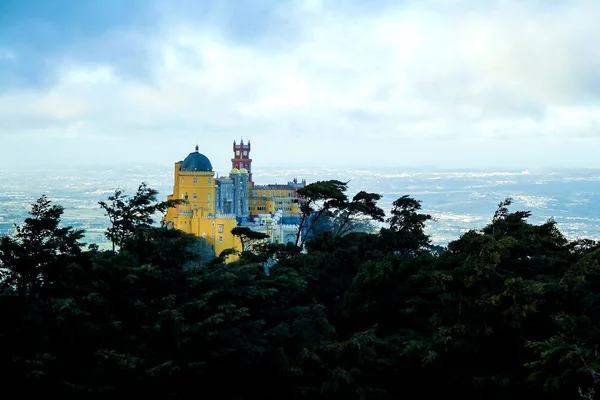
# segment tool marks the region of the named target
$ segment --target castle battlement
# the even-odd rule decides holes
[[[288,224],[284,224],[282,225],[278,225],[284,230],[297,230],[299,226],[300,225]]]
[[[255,185],[254,188],[256,190],[288,190],[291,188],[296,188],[296,186],[289,184],[264,184],[262,185]]]
[[[234,214],[215,214],[217,215],[209,214],[211,215],[206,215],[201,217],[201,218],[206,219],[236,219],[236,215]]]

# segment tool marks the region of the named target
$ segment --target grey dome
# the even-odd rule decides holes
[[[181,171],[188,172],[211,172],[213,171],[211,162],[206,156],[198,152],[198,146],[196,146],[196,151],[189,154],[184,160],[181,166]]]

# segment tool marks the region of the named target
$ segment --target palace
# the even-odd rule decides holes
[[[216,177],[210,160],[200,152],[198,147],[183,160],[175,163],[173,192],[167,199],[184,199],[184,203],[168,210],[164,219],[166,226],[202,237],[214,249],[216,256],[229,247],[241,251],[241,242],[230,233],[235,226],[244,226],[267,234],[271,242],[278,243],[294,242],[296,236],[300,215],[297,190],[305,186],[307,181],[294,179],[286,184],[255,185],[252,174],[252,160],[250,156],[251,145],[249,141],[245,144],[242,139],[239,144],[233,142],[234,156],[231,160],[232,168],[227,177]]]

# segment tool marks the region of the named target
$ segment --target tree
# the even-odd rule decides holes
[[[214,259],[214,249],[206,244],[205,239],[176,229],[170,229],[162,227],[144,227],[136,229],[134,233],[126,239],[122,246],[121,251],[135,257],[137,263],[155,265],[159,265],[165,268],[179,268],[196,267],[202,264],[206,264]]]
[[[59,283],[64,271],[66,259],[81,252],[83,246],[80,241],[83,237],[83,231],[74,229],[70,227],[60,227],[61,217],[64,211],[63,207],[59,205],[53,205],[46,196],[42,196],[33,204],[28,218],[26,218],[23,225],[16,225],[16,233],[13,238],[7,236],[0,238],[0,265],[5,270],[0,277],[0,285],[16,289],[19,296],[34,295],[39,296],[43,287]]]
[[[242,248],[242,253],[252,249],[253,245],[257,242],[269,238],[267,234],[261,232],[255,231],[247,227],[241,227],[235,226],[231,231],[232,234],[240,239],[241,244]]]
[[[374,193],[368,193],[364,191],[361,191],[353,197],[352,201],[345,205],[340,212],[340,219],[336,234],[341,236],[353,230],[354,228],[350,222],[361,218],[364,219],[382,222],[384,221],[385,213],[381,208],[377,206],[377,202],[381,199],[381,195]]]
[[[394,201],[392,205],[391,215],[388,219],[389,229],[382,229],[381,234],[382,240],[382,244],[387,250],[403,256],[413,256],[418,255],[429,249],[430,243],[429,237],[424,231],[426,222],[432,219],[431,215],[418,213],[421,209],[421,202],[407,195],[405,195]]]
[[[405,195],[396,201],[387,227],[378,231],[337,233],[340,226],[306,242],[305,248],[251,239],[252,232],[236,230],[244,239],[246,255],[226,265],[224,261],[236,250],[226,249],[210,264],[199,256],[197,237],[182,232],[141,223],[125,235],[118,253],[80,245],[81,232],[60,224],[62,209],[41,198],[14,237],[0,238],[0,261],[4,270],[0,293],[0,355],[4,391],[28,397],[48,395],[102,399],[123,396],[179,398],[187,395],[188,382],[201,382],[204,391],[229,399],[306,399],[323,400],[396,399],[416,391],[423,398],[456,397],[467,399],[592,399],[599,385],[600,301],[600,249],[598,243],[587,239],[568,241],[553,221],[533,225],[526,211],[511,212],[506,201],[502,202],[488,226],[468,232],[448,244],[444,252],[433,252],[423,228],[431,217],[420,213],[420,202]],[[336,201],[323,208],[326,197],[312,203],[313,213],[345,215],[349,203]],[[223,376],[231,376],[235,384],[222,385]],[[127,198],[122,198],[123,215],[128,215]],[[307,229],[317,227],[313,220],[307,220]]]
[[[99,204],[109,219],[111,225],[106,232],[106,237],[111,241],[113,252],[124,243],[125,239],[132,234],[138,227],[150,226],[154,223],[155,213],[163,213],[169,208],[185,202],[180,199],[157,202],[157,197],[158,191],[148,187],[145,183],[141,183],[133,197],[127,197],[122,190],[117,189],[114,194],[108,198],[109,202],[100,201]]]
[[[301,216],[295,242],[296,245],[302,248],[313,227],[314,223],[323,215],[329,215],[332,209],[343,208],[347,201],[347,197],[344,193],[347,188],[347,184],[338,180],[329,180],[327,181],[320,181],[312,183],[298,190],[300,197],[300,206]]]
[[[84,246],[80,241],[83,237],[83,231],[61,225],[62,206],[53,204],[46,196],[42,196],[32,206],[29,215],[22,225],[16,225],[16,235],[0,237],[0,265],[3,269],[0,273],[0,341],[5,344],[0,352],[0,367],[4,372],[6,383],[31,393],[32,388],[24,388],[30,384],[49,387],[60,383],[53,381],[53,373],[56,369],[56,353],[54,349],[67,340],[65,334],[58,340],[54,328],[58,322],[54,310],[61,309],[66,313],[79,311],[73,305],[73,298],[83,271],[89,267],[84,253]]]
[[[225,264],[230,256],[235,256],[239,254],[239,251],[234,248],[226,248],[219,253],[216,258],[211,261],[210,265],[220,265]]]

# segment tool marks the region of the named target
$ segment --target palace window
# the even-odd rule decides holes
[[[235,153],[238,157],[240,155],[240,151],[238,150],[237,149]]]
[[[208,195],[208,200],[211,200],[211,195],[209,192],[208,194],[207,197]]]
[[[193,178],[193,183],[196,184],[197,184],[198,181],[196,177]]]
[[[215,227],[215,223],[216,224],[214,220],[212,223],[212,227]]]
[[[222,242],[223,241],[223,237],[221,236],[219,236],[218,239],[219,242]]]
[[[183,176],[180,180],[180,183],[183,184],[184,184],[184,180]]]
[[[211,233],[211,238],[213,238],[214,240],[215,234],[213,233]]]
[[[197,198],[197,193],[193,193],[193,199],[196,200]]]
[[[247,151],[243,151],[243,155],[245,156],[249,153]]]
[[[197,203],[193,203],[193,207],[196,208],[197,208]]]
[[[208,182],[210,185],[211,181],[211,178],[208,178]]]
[[[221,233],[223,232],[223,224],[219,224],[218,227],[218,232]]]
[[[209,202],[208,201],[207,207],[210,208],[211,207],[211,203]]]

